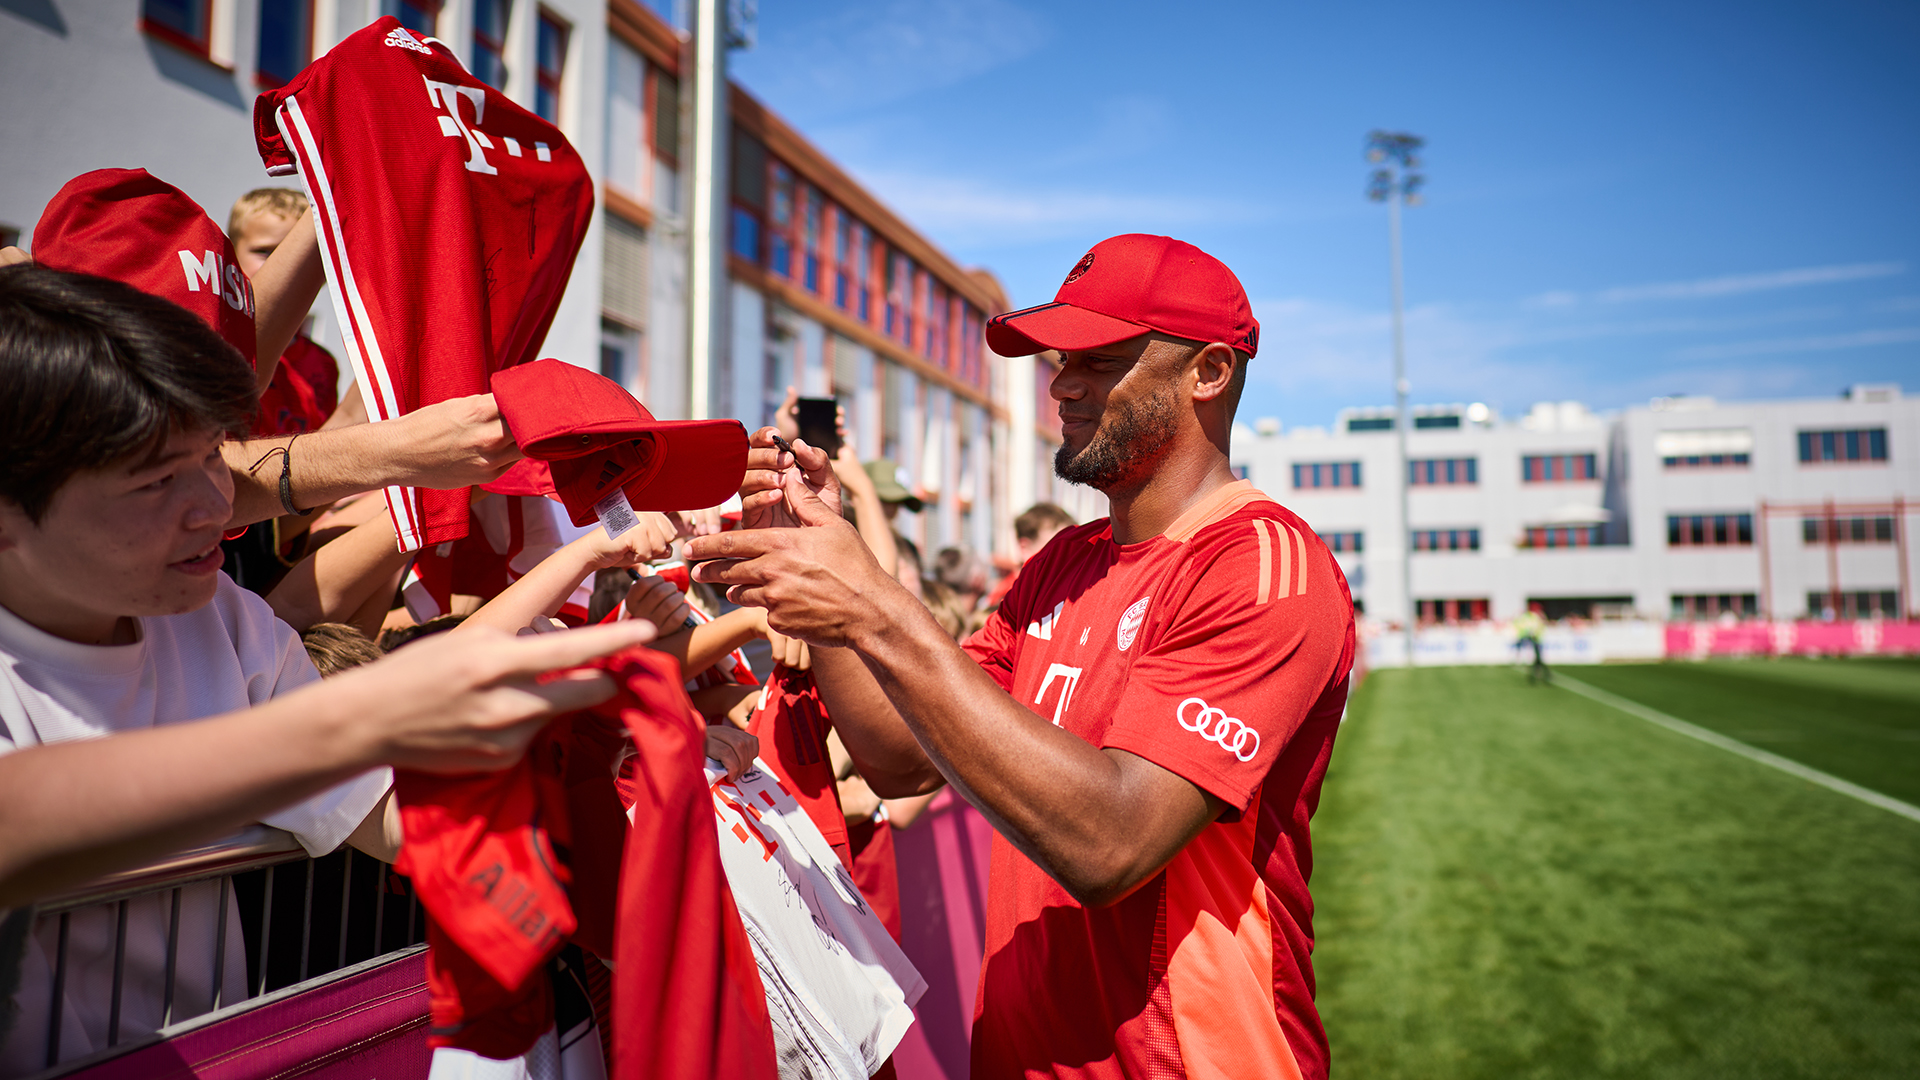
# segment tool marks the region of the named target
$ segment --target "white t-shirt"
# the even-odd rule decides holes
[[[138,618],[139,640],[130,645],[86,646],[48,635],[0,606],[0,751],[132,731],[209,717],[257,705],[320,678],[293,629],[276,618],[264,601],[220,573],[215,598],[200,609],[182,615]],[[113,963],[114,912],[107,908],[73,911],[69,920],[68,962],[60,1056],[66,1060],[105,1047]],[[160,1026],[170,898],[163,894],[130,901],[120,1035],[122,1041]],[[0,1049],[0,1078],[24,1075],[44,1068],[58,918],[42,918],[24,958],[13,1029]],[[334,851],[370,812],[391,784],[391,771],[381,767],[263,819],[292,833],[315,857]],[[218,911],[218,882],[183,888],[173,1019],[189,1018],[210,1006]],[[248,997],[239,913],[229,901],[223,1004]]]

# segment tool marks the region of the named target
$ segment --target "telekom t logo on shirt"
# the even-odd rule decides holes
[[[1052,722],[1055,726],[1061,726],[1063,716],[1070,704],[1071,696],[1084,669],[1053,662],[1046,674],[1034,699],[1034,705],[1041,705],[1049,689],[1058,677],[1062,682],[1062,688],[1053,713]]]
[[[484,121],[486,99],[484,89],[437,81],[422,76],[430,101],[437,108],[446,110],[437,117],[442,136],[465,138],[470,153],[464,165],[468,171],[497,176],[498,170],[487,158],[485,151],[497,149],[493,138],[479,128]],[[516,138],[502,136],[501,140],[508,155],[516,158],[524,156],[523,147]],[[536,141],[533,145],[535,159],[544,162],[552,161],[549,143]],[[460,101],[466,101],[471,106],[472,122],[468,123],[462,113]]]

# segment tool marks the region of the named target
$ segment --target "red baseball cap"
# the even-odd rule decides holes
[[[103,169],[83,174],[68,182],[45,208],[34,231],[32,257],[42,266],[117,280],[193,311],[252,363],[257,359],[252,284],[237,264],[232,243],[201,207],[183,192],[140,169]]]
[[[1098,348],[1154,331],[1201,342],[1223,342],[1252,356],[1256,353],[1259,328],[1240,281],[1224,264],[1193,245],[1164,236],[1128,233],[1099,242],[1076,264],[1057,292],[1054,302],[996,316],[985,327],[988,346],[1002,356],[1024,356],[1050,349],[1068,351]]]
[[[555,496],[565,505],[575,526],[584,526],[596,520],[594,505],[617,487],[623,490],[636,510],[691,510],[716,506],[738,491],[745,472],[749,447],[746,429],[738,420],[660,421],[618,383],[578,366],[553,359],[544,359],[495,372],[489,385],[506,425],[527,458],[485,489],[500,494],[541,494]]]

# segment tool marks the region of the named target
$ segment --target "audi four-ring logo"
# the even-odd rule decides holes
[[[1260,744],[1259,734],[1238,719],[1228,716],[1224,710],[1210,706],[1201,698],[1191,697],[1181,702],[1176,712],[1176,718],[1183,728],[1219,745],[1243,762],[1249,762],[1257,755]],[[1190,706],[1199,706],[1198,713],[1189,720]]]

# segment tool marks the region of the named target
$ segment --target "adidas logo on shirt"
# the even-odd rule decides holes
[[[1026,635],[1045,640],[1051,640],[1054,624],[1063,612],[1064,606],[1064,600],[1054,607],[1053,611],[1034,622],[1030,623],[1026,630]]]
[[[389,47],[401,47],[424,54],[431,55],[431,50],[422,44],[405,30],[401,28],[392,29],[384,40],[384,44]]]

